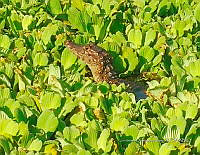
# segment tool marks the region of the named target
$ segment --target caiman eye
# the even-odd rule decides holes
[[[105,62],[107,63],[105,64],[107,64],[111,63],[110,62],[107,58]]]

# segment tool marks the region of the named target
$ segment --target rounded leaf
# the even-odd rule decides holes
[[[196,19],[196,20],[200,22],[200,4],[198,4],[195,9],[194,14],[194,15]]]
[[[41,106],[42,110],[49,109],[55,109],[59,107],[61,103],[61,96],[59,94],[50,92],[51,93],[45,93],[45,94],[41,96]]]
[[[64,138],[68,140],[69,141],[73,142],[74,139],[80,135],[80,133],[79,129],[78,129],[74,126],[70,126],[72,127],[65,127],[63,131],[63,134]]]
[[[0,124],[0,128],[2,129],[4,133],[14,136],[16,136],[18,132],[19,128],[18,122],[17,124],[15,121],[11,120],[1,120]]]
[[[62,9],[60,4],[60,0],[49,0],[49,6],[52,14],[61,14],[62,13]]]
[[[186,120],[188,118],[194,119],[196,116],[198,112],[198,108],[196,104],[188,104],[186,112],[186,117],[185,115]]]
[[[176,150],[176,148],[174,147],[172,143],[166,143],[162,145],[159,150],[159,154],[162,155],[170,155],[171,151]]]
[[[146,45],[148,45],[155,40],[156,36],[156,31],[152,29],[151,29],[146,33],[145,44]]]
[[[48,57],[47,53],[37,53],[34,58],[33,62],[34,66],[46,66],[48,63]]]
[[[54,132],[56,129],[58,125],[58,121],[57,117],[55,117],[54,113],[52,111],[48,110],[44,111],[43,111],[41,115],[39,117],[37,123],[37,127],[44,130],[46,132]]]
[[[199,71],[200,65],[200,60],[196,60],[196,61],[189,64],[190,65],[186,67],[186,69],[192,76],[197,77],[195,76],[200,76],[200,69]]]
[[[101,149],[105,151],[106,150],[108,137],[110,136],[110,132],[109,129],[104,129],[101,134],[97,142],[98,148],[99,149]]]
[[[25,15],[22,21],[22,26],[24,30],[28,30],[28,26],[32,23],[33,17],[28,15]]]
[[[159,154],[160,145],[160,141],[159,140],[156,136],[151,136],[153,137],[148,138],[146,142],[146,144],[145,144],[147,149],[154,154]]]
[[[139,149],[139,145],[135,142],[131,142],[128,146],[125,151],[125,155],[128,155],[137,154],[137,153]]]
[[[128,37],[128,41],[133,43],[137,48],[141,46],[142,42],[142,33],[138,28],[137,30],[131,29],[129,32]]]
[[[33,140],[28,149],[28,150],[33,151],[40,151],[40,150],[42,147],[42,141],[37,138],[38,139]]]
[[[115,117],[111,123],[110,125],[111,129],[115,130],[116,131],[122,131],[128,127],[129,123],[129,121],[127,119],[118,117]]]
[[[61,63],[64,67],[64,69],[69,69],[75,62],[77,57],[75,56],[77,55],[75,55],[67,48],[66,47],[62,53],[61,59]]]
[[[143,57],[149,62],[153,59],[155,54],[154,49],[148,46],[145,46],[141,48],[139,52],[139,55]]]
[[[6,35],[0,35],[0,47],[1,47],[5,49],[9,49],[11,42],[10,43],[10,38]]]

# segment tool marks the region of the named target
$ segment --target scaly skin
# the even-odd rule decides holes
[[[65,42],[65,46],[69,48],[76,56],[87,64],[91,71],[95,81],[97,82],[101,82],[105,81],[110,84],[114,84],[118,85],[121,83],[125,83],[129,88],[130,91],[132,88],[132,92],[134,92],[134,89],[140,88],[142,86],[136,86],[138,85],[134,82],[125,80],[126,79],[121,79],[117,77],[117,72],[116,74],[113,70],[112,63],[112,57],[103,49],[94,44],[84,45],[78,45],[69,40]]]

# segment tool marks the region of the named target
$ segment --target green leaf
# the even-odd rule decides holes
[[[197,126],[200,126],[196,123],[192,125],[191,126],[186,136],[185,135],[186,139],[187,139],[187,138],[196,134],[199,127]]]
[[[194,17],[195,15],[196,20],[200,22],[200,4],[198,4],[195,9],[194,12]]]
[[[10,28],[11,28],[13,33],[17,36],[17,31],[22,30],[21,19],[21,18],[17,12],[13,10],[12,9],[10,18],[8,18],[9,20]]]
[[[167,0],[162,0],[160,3],[158,8],[159,16],[164,17],[168,15],[168,10],[170,6],[171,2],[170,2]]]
[[[114,42],[115,42],[120,46],[122,46],[120,45],[126,43],[126,40],[122,33],[118,31],[114,36],[113,34],[113,38],[112,36]]]
[[[122,56],[128,60],[129,66],[127,71],[134,71],[134,70],[138,64],[138,58],[136,52],[134,52],[132,48],[126,47],[123,46],[122,51]]]
[[[60,114],[61,115],[65,116],[69,113],[77,106],[78,106],[78,103],[73,101],[72,98],[68,98],[65,103],[64,106],[61,111]]]
[[[10,154],[10,149],[9,142],[7,138],[3,136],[0,136],[0,148],[3,148],[4,152],[8,155]]]
[[[148,45],[155,40],[156,36],[156,31],[152,29],[151,29],[147,31],[145,39],[145,45]]]
[[[92,154],[88,151],[83,149],[80,149],[77,153],[77,155],[90,155]]]
[[[34,107],[35,105],[34,101],[28,94],[27,92],[27,94],[23,94],[23,95],[17,97],[17,100],[22,103],[29,107]],[[16,103],[15,102],[15,104],[16,104]]]
[[[1,119],[0,122],[0,133],[4,134],[2,135],[6,134],[4,135],[8,134],[12,136],[16,136],[18,132],[19,128],[18,123],[14,122],[16,121],[5,119]]]
[[[112,130],[117,131],[123,131],[128,127],[129,123],[130,122],[126,119],[125,118],[115,117],[111,123],[110,126]]]
[[[52,14],[56,14],[54,15],[61,14],[62,13],[62,9],[60,4],[60,0],[49,0],[49,6]]]
[[[12,78],[14,74],[13,72],[14,68],[13,70],[14,64],[12,63],[7,63],[3,65],[0,65],[1,67],[0,66],[0,71],[6,74],[8,77],[9,78],[11,79]],[[3,68],[3,66],[4,66],[4,67]]]
[[[71,123],[76,125],[77,126],[86,126],[87,124],[85,120],[84,119],[84,113],[80,112],[78,113],[73,115],[70,119],[70,121]]]
[[[49,76],[53,76],[57,78],[58,79],[62,78],[61,77],[60,68],[59,66],[55,66],[52,64],[50,64],[49,67]]]
[[[0,47],[1,47],[8,50],[10,46],[11,42],[10,43],[10,38],[6,35],[0,35]]]
[[[134,6],[135,4],[138,8],[139,7],[143,8],[145,5],[145,0],[134,0]]]
[[[66,146],[65,144],[62,150],[64,153],[61,155],[69,154],[76,155],[79,150],[75,145],[70,144],[66,144]]]
[[[170,120],[168,124],[168,125],[172,127],[174,125],[176,125],[178,129],[180,132],[180,134],[183,134],[185,130],[186,125],[186,121],[183,116],[177,116],[179,117],[173,116]]]
[[[76,55],[75,55],[67,48],[66,47],[62,53],[61,59],[61,63],[64,67],[64,69],[68,69],[75,63],[77,58]]]
[[[177,97],[172,96],[170,97],[169,98],[170,102],[174,105],[178,105],[182,103],[181,102]]]
[[[181,80],[181,79],[185,74],[185,70],[180,67],[177,65],[171,65],[171,70],[173,74],[173,75],[177,76],[177,80]]]
[[[110,155],[124,154],[128,155],[137,154],[194,154],[200,152],[199,126],[200,120],[199,116],[200,84],[200,24],[200,7],[199,0],[84,0],[0,0],[0,136],[0,150],[0,154],[20,155],[45,154],[68,154],[72,155],[97,154]],[[148,83],[147,98],[136,101],[134,93],[129,93],[125,88],[125,84],[111,85],[105,82],[97,84],[86,67],[85,63],[75,56],[71,50],[63,46],[66,38],[82,45],[93,42],[107,51],[113,58],[112,66],[119,77],[130,76],[134,75],[126,80]],[[169,142],[161,141],[167,138],[173,137],[178,139]],[[184,145],[182,140],[186,140]]]
[[[110,6],[112,5],[112,1],[103,0],[102,3],[102,7],[105,11],[106,15],[109,15],[111,11],[112,8]]]
[[[19,122],[24,121],[22,122],[26,122],[26,119],[27,121],[26,114],[25,113],[22,109],[19,108],[15,109],[15,111],[14,115],[17,121]]]
[[[48,63],[48,54],[46,53],[37,53],[34,58],[33,62],[34,66],[46,66]]]
[[[51,41],[51,37],[52,35],[56,35],[57,29],[58,31],[58,26],[57,25],[49,24],[44,30],[42,34],[41,38],[45,45],[46,45]]]
[[[181,20],[176,20],[175,24],[175,28],[178,32],[179,37],[183,36],[184,32],[185,24],[185,22]]]
[[[138,28],[137,30],[131,29],[129,32],[128,37],[128,41],[132,43],[137,47],[135,48],[139,48],[141,46],[142,42],[142,33]]]
[[[161,64],[162,58],[162,54],[160,54],[156,56],[153,60],[153,66],[157,66],[160,62]]]
[[[154,49],[148,46],[145,46],[141,48],[139,52],[139,55],[143,57],[149,62],[153,59],[155,54]]]
[[[29,147],[28,146],[28,150],[33,151],[40,151],[42,147],[42,141],[37,138],[38,139],[33,140]]]
[[[200,152],[200,137],[198,137],[195,141],[194,147],[197,147],[197,152]]]
[[[160,144],[159,139],[155,136],[151,136],[151,137],[147,139],[146,144],[145,144],[147,149],[152,153],[155,154],[159,154]]]
[[[84,21],[83,16],[80,11],[73,7],[70,7],[69,11],[68,12],[68,17],[69,21],[73,27],[79,29],[80,32],[86,32],[86,26]]]
[[[185,115],[186,120],[188,118],[194,119],[196,116],[198,112],[198,108],[196,104],[191,104],[193,103],[189,104],[188,104],[186,112],[186,117]]]
[[[165,51],[166,50],[162,47],[164,47],[166,43],[166,37],[164,36],[162,36],[158,38],[155,45],[154,46],[155,49],[158,50],[160,50],[163,54]]]
[[[134,138],[132,139],[137,139],[137,138],[139,131],[138,127],[134,125],[130,125],[132,126],[128,126],[124,131],[124,134],[127,136],[131,136]]]
[[[25,122],[20,122],[19,125],[19,135],[21,135],[25,136],[29,134],[29,131],[28,124],[23,123]]]
[[[33,19],[33,17],[28,15],[25,15],[23,19],[22,20],[22,24],[23,30],[28,30],[28,26],[32,23]]]
[[[100,19],[96,25],[94,25],[94,28],[95,34],[100,42],[102,42],[104,38],[105,38],[108,33],[108,30],[110,25],[111,19],[109,18],[105,18],[107,19],[101,19],[101,22]]]
[[[97,150],[98,146],[97,145],[97,135],[98,131],[96,126],[96,122],[94,121],[92,121],[92,123],[91,121],[89,125],[88,123],[89,126],[87,130],[87,134],[88,136],[84,141],[90,146],[96,150]]]
[[[55,116],[53,112],[49,110],[45,110],[45,112],[44,110],[38,118],[37,123],[37,127],[44,130],[46,132],[54,132],[56,129],[58,125],[58,120]]]
[[[173,145],[172,143],[166,143],[164,144],[160,147],[159,154],[166,155],[170,155],[171,151],[176,150],[176,149]]]
[[[79,136],[80,135],[80,131],[74,126],[69,126],[71,127],[65,127],[63,131],[63,135],[66,140],[67,138],[67,141],[74,142],[75,138]]]
[[[6,100],[6,101],[4,105],[5,106],[9,108],[9,109],[12,113],[13,114],[14,114],[16,109],[20,108],[20,102],[18,101],[13,100],[15,99],[10,99]]]
[[[107,142],[109,135],[110,137],[110,133],[109,129],[104,129],[101,133],[101,134],[97,142],[98,148],[99,149],[103,149],[101,150],[105,151],[107,147]]]
[[[72,3],[72,7],[79,9],[81,11],[85,10],[84,9],[84,1],[82,0],[73,0]]]
[[[138,150],[139,152],[139,147],[137,143],[135,142],[131,142],[128,146],[125,151],[125,155],[128,155],[137,154]]]
[[[116,72],[119,73],[124,72],[126,68],[126,63],[124,59],[120,54],[119,56],[115,57],[113,61],[113,66]]]
[[[59,94],[50,92],[51,93],[46,93],[42,95],[40,99],[41,105],[41,107],[43,111],[47,109],[58,109],[56,108],[60,107],[61,103],[61,96]]]
[[[3,20],[0,20],[0,30],[2,30],[5,26],[5,19],[1,19]]]
[[[148,128],[143,128],[140,130],[139,131],[137,138],[138,139],[142,137],[143,138],[147,135],[154,134],[152,130]]]
[[[44,153],[47,154],[49,154],[54,155],[52,154],[57,154],[57,145],[53,143],[54,144],[49,143],[51,144],[45,145]]]
[[[0,88],[0,99],[10,99],[11,97],[10,89],[8,88]]]
[[[151,119],[151,126],[152,130],[154,130],[157,134],[157,130],[158,132],[161,130],[161,126],[159,121],[155,118]]]
[[[200,65],[200,60],[197,60],[197,61],[190,63],[186,68],[186,69],[192,76],[197,77],[195,76],[200,76],[200,69],[199,71]]]

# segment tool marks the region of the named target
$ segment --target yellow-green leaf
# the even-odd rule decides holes
[[[118,117],[115,117],[111,123],[110,125],[111,129],[117,131],[121,131],[125,130],[128,126],[129,125],[129,121],[127,119]]]
[[[145,45],[148,45],[155,40],[156,36],[156,31],[152,29],[151,29],[147,31],[145,39]]]
[[[42,141],[37,138],[38,139],[33,140],[29,147],[28,146],[28,150],[33,151],[40,151],[40,150],[42,147]]]
[[[198,112],[198,108],[196,104],[191,104],[193,103],[189,104],[188,104],[186,112],[186,117],[185,115],[186,120],[188,118],[194,119],[196,116]]]
[[[22,24],[23,30],[28,30],[28,26],[32,23],[33,17],[28,15],[25,15],[23,19],[22,20]]]
[[[138,48],[141,46],[142,42],[142,33],[138,28],[137,30],[131,29],[129,32],[128,37],[128,41],[131,42]]]
[[[60,4],[60,0],[49,0],[49,4],[50,8],[52,14],[57,14],[55,15],[60,14],[62,13],[62,9]]]
[[[37,127],[44,130],[46,132],[54,132],[56,129],[58,125],[58,120],[55,116],[53,112],[49,110],[46,110],[45,112],[44,110],[38,118],[37,123]]]
[[[62,53],[61,60],[61,64],[63,65],[64,69],[69,69],[75,62],[77,58],[76,55],[75,55],[67,48],[66,47]]]

